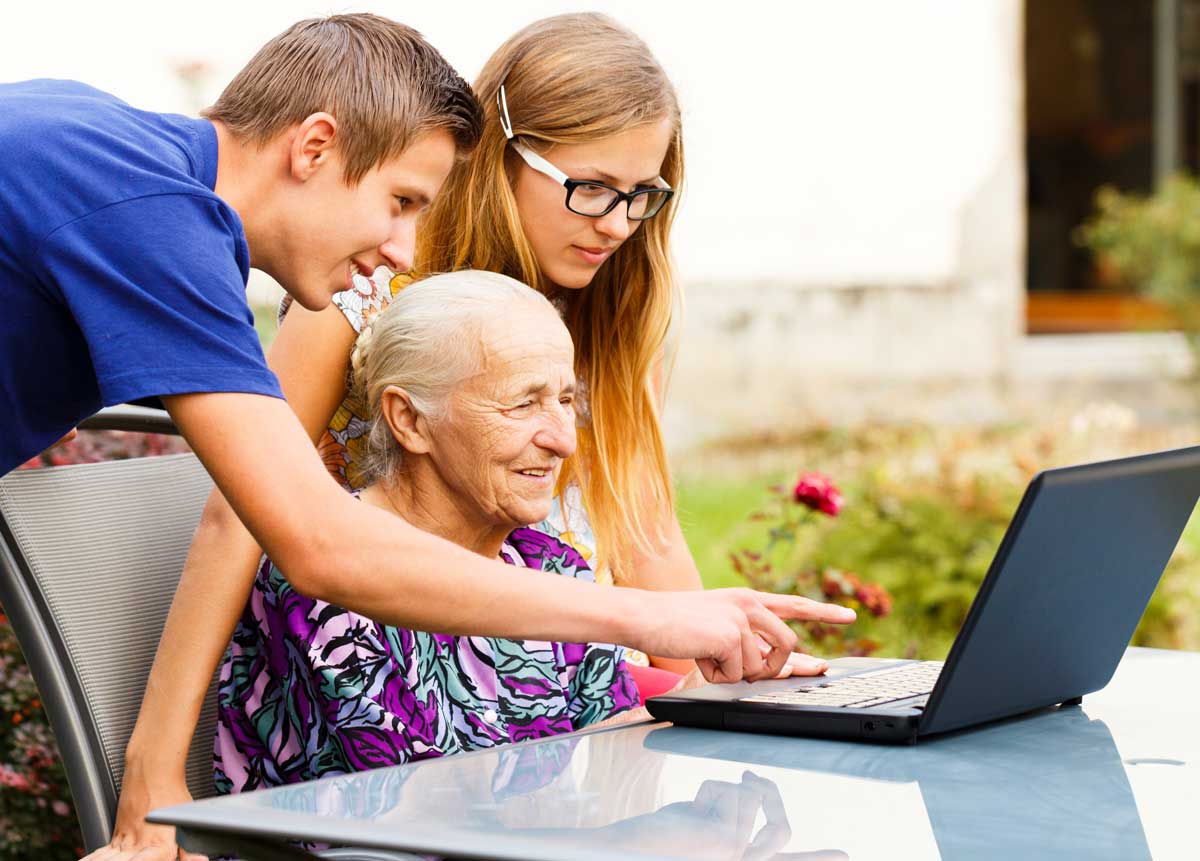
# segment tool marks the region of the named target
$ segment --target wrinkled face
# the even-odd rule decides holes
[[[520,301],[506,315],[485,322],[479,335],[481,362],[478,372],[465,379],[449,397],[447,411],[433,431],[429,456],[444,487],[451,494],[457,508],[478,525],[514,528],[539,522],[548,515],[562,461],[575,451],[575,433],[573,345],[567,329],[552,308]]]
[[[522,161],[519,165],[514,190],[523,229],[543,273],[552,283],[564,288],[579,289],[590,284],[600,266],[638,229],[640,222],[628,221],[626,203],[621,203],[604,217],[592,218],[571,212],[565,205],[566,189],[549,177],[534,170]],[[657,123],[635,127],[611,138],[583,144],[560,144],[538,153],[572,179],[597,181],[625,191],[656,185],[672,136],[672,126],[668,120]]]
[[[302,306],[316,311],[327,306],[333,294],[350,288],[352,274],[372,275],[380,265],[401,273],[412,267],[417,217],[438,193],[454,163],[457,151],[453,138],[444,130],[432,130],[418,137],[400,156],[375,167],[355,186],[345,185],[339,153],[330,151],[327,161],[290,200],[288,253],[273,266],[273,273]]]

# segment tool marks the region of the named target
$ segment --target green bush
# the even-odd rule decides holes
[[[854,571],[888,590],[893,598],[893,613],[883,618],[866,618],[860,623],[863,635],[881,644],[880,655],[928,658],[943,658],[968,610],[1018,500],[1019,489],[1009,484],[976,478],[960,488],[935,481],[898,483],[888,480],[879,469],[865,474],[854,488],[845,509],[814,550],[811,563],[818,568],[834,566]]]
[[[1101,188],[1095,196],[1095,214],[1077,230],[1076,240],[1099,255],[1104,265],[1111,266],[1120,277],[1135,289],[1173,308],[1191,311],[1200,296],[1200,188],[1195,179],[1185,175],[1176,175],[1163,182],[1152,196],[1123,194],[1111,187]]]
[[[793,627],[800,637],[799,648],[808,653],[831,657],[846,655],[868,656],[879,648],[878,641],[862,634],[871,619],[886,617],[891,612],[893,600],[888,590],[870,579],[840,567],[812,564],[814,542],[828,534],[834,520],[840,516],[845,500],[839,488],[824,474],[805,471],[793,485],[779,485],[771,488],[771,498],[765,507],[751,515],[751,520],[766,529],[757,544],[730,552],[729,559],[735,571],[756,589],[778,593],[799,595],[813,600],[837,603],[855,610],[858,617],[852,625],[844,626],[813,621],[795,622]]]
[[[1092,405],[1058,426],[946,431],[910,428],[821,431],[787,443],[778,456],[807,465],[817,464],[837,479],[845,494],[845,504],[836,518],[819,519],[797,536],[787,563],[767,570],[740,563],[741,576],[728,565],[718,565],[720,556],[762,550],[775,520],[769,513],[777,500],[781,470],[757,468],[725,450],[705,452],[700,461],[705,477],[680,483],[680,505],[684,529],[708,584],[734,585],[739,579],[761,590],[811,593],[811,572],[846,571],[891,593],[891,612],[879,617],[863,613],[845,637],[846,642],[864,640],[878,644],[877,656],[944,658],[967,612],[1029,479],[1037,469],[1174,446],[1191,437],[1181,428],[1182,439],[1140,429],[1116,405]],[[1133,639],[1134,645],[1200,650],[1200,517],[1193,516]],[[733,479],[715,477],[711,466],[727,456],[735,466]],[[715,513],[715,499],[737,500],[740,510]],[[837,640],[811,645],[825,655],[839,655]],[[761,462],[766,445],[759,445],[752,465]],[[757,487],[758,506],[745,505]]]
[[[1200,186],[1194,178],[1181,174],[1166,179],[1150,197],[1121,193],[1110,187],[1101,188],[1095,196],[1095,212],[1076,232],[1076,241],[1093,252],[1099,270],[1105,280],[1125,285],[1166,307],[1186,339],[1200,374]]]

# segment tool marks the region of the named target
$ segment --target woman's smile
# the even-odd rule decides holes
[[[553,467],[527,468],[521,468],[513,471],[518,475],[527,481],[540,491],[548,487],[553,487],[558,471],[557,466]]]

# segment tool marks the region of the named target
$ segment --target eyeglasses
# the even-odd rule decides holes
[[[657,185],[625,192],[601,182],[573,179],[531,149],[515,139],[508,112],[505,91],[502,84],[497,97],[501,127],[514,149],[532,169],[552,179],[566,188],[566,206],[571,212],[588,217],[601,217],[609,213],[622,202],[627,203],[627,218],[634,221],[643,221],[651,218],[661,210],[675,193],[661,177],[656,178]]]

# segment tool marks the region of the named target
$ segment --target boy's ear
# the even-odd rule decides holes
[[[408,394],[402,387],[390,386],[383,391],[381,398],[381,413],[387,423],[394,438],[406,452],[417,454],[429,454],[431,440],[428,420],[415,409]]]
[[[302,182],[306,181],[319,169],[333,158],[337,128],[337,121],[330,113],[318,112],[308,116],[295,127],[292,133],[289,150],[289,164],[291,176]]]

